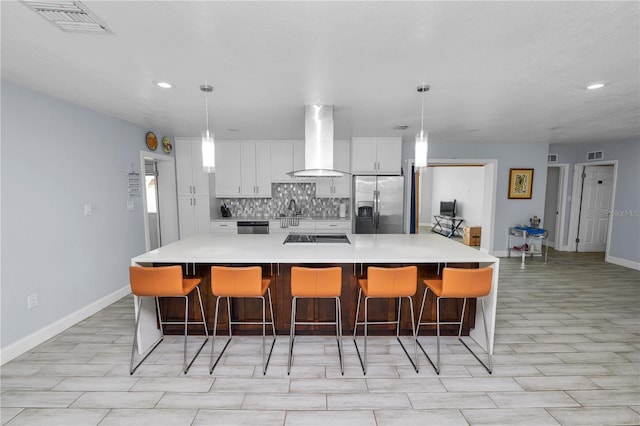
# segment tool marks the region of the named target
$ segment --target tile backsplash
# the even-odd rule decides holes
[[[212,217],[220,217],[220,204],[226,203],[232,213],[233,217],[276,217],[290,214],[288,209],[291,199],[295,200],[296,210],[301,216],[328,217],[338,217],[340,204],[345,202],[347,218],[350,213],[349,198],[316,198],[316,183],[273,183],[271,186],[272,198],[217,198],[212,200]]]

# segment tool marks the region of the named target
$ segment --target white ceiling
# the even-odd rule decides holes
[[[161,135],[196,136],[204,129],[204,95],[198,87],[206,81],[215,87],[209,98],[211,128],[218,139],[302,139],[304,135],[304,104],[334,104],[335,137],[402,135],[408,141],[420,127],[421,96],[415,88],[424,82],[432,86],[425,98],[425,127],[434,142],[522,142],[561,143],[606,142],[640,137],[640,3],[636,1],[546,2],[263,2],[87,1],[83,2],[112,29],[112,34],[80,34],[63,32],[17,1],[1,1],[1,72],[4,79],[140,125]],[[152,85],[152,80],[169,80],[176,88],[165,91]],[[588,92],[584,87],[595,80],[607,83],[603,89]],[[406,131],[392,130],[395,125],[410,125]]]

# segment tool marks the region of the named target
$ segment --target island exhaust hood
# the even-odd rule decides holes
[[[333,117],[333,105],[305,105],[305,169],[294,171],[287,173],[291,176],[298,177],[339,177],[344,176],[345,172],[338,171],[333,169],[333,132],[334,128]]]

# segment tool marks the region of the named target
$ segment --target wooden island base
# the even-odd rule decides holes
[[[263,276],[272,278],[271,291],[277,335],[289,335],[291,319],[291,303],[290,282],[292,266],[341,266],[343,271],[342,276],[342,293],[341,298],[344,335],[353,334],[354,323],[358,293],[358,279],[366,276],[367,264],[262,264]],[[320,300],[300,299],[298,303],[298,321],[321,322],[334,321],[334,299]],[[213,329],[216,297],[211,293],[210,278],[211,264],[196,264],[195,268],[189,264],[189,276],[198,276],[201,280],[201,289],[206,319],[211,334]],[[262,321],[262,305],[260,299],[234,299],[232,303],[232,316],[235,321]],[[397,300],[382,300],[369,301],[369,321],[393,321],[397,316]],[[438,277],[438,264],[419,264],[417,292],[413,299],[415,316],[417,321],[425,287],[422,283],[424,279]],[[163,321],[183,321],[184,303],[178,299],[162,299],[160,303]],[[462,300],[442,300],[441,305],[441,321],[457,321],[460,317],[462,306]],[[297,334],[330,335],[335,333],[335,326],[299,325],[296,329]],[[476,306],[475,299],[469,301],[462,331],[463,335],[469,335],[470,329],[475,327]],[[436,301],[433,294],[429,294],[425,303],[424,322],[431,321],[436,322]],[[401,325],[401,335],[411,335],[411,321],[410,312],[405,301],[402,308]],[[233,333],[239,335],[262,334],[261,325],[238,325],[233,327]],[[395,335],[394,324],[369,326],[369,335]],[[218,334],[228,334],[227,321],[226,302],[221,300],[220,315],[218,322]],[[192,298],[190,298],[190,321],[201,321],[201,315]],[[183,327],[179,325],[165,325],[165,334],[183,334]],[[441,326],[441,335],[458,335],[458,326]],[[435,326],[422,326],[419,335],[436,335]],[[451,264],[447,266],[474,268],[478,267],[477,263]],[[193,325],[189,332],[195,334],[203,334],[202,326]],[[405,264],[374,265],[397,267]],[[359,318],[363,321],[363,307]],[[224,266],[243,266],[226,264]],[[272,332],[267,326],[267,333]]]

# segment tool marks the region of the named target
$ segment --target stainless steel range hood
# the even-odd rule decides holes
[[[340,177],[346,173],[333,169],[333,132],[334,128],[333,117],[333,105],[305,105],[305,169],[294,171],[287,173],[291,176],[298,177]]]

